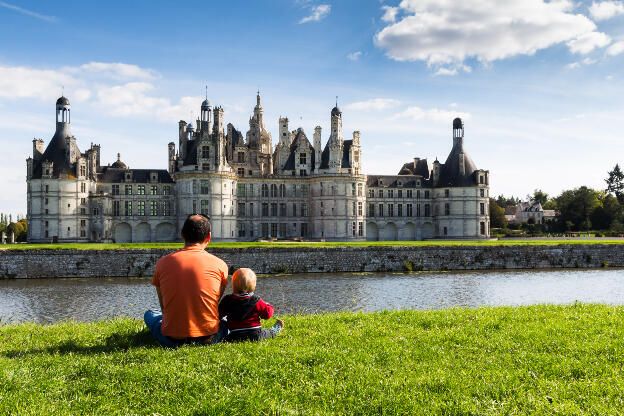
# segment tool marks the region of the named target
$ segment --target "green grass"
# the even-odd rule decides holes
[[[571,240],[556,239],[542,240],[521,239],[517,240],[500,240],[486,241],[482,240],[466,241],[374,241],[352,242],[234,242],[222,242],[210,243],[209,248],[243,248],[266,247],[375,247],[398,246],[413,246],[417,247],[426,246],[508,246],[531,245],[555,245],[578,244],[624,244],[624,240],[620,239],[590,240],[585,239]],[[110,243],[106,244],[94,243],[68,243],[66,244],[20,244],[0,246],[0,250],[5,249],[14,250],[49,249],[57,250],[64,249],[92,250],[111,249],[178,249],[182,247],[183,243]]]
[[[287,327],[278,338],[262,342],[204,347],[186,346],[175,351],[157,347],[139,320],[119,319],[88,324],[68,322],[45,326],[30,323],[0,326],[0,414],[87,415],[141,414],[180,415],[228,414],[245,415],[279,414],[410,415],[615,415],[624,413],[624,307],[576,304],[568,306],[544,306],[380,312],[371,314],[345,313],[284,317]]]

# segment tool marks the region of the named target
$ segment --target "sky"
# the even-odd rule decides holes
[[[445,160],[452,147],[452,119],[460,116],[465,122],[465,148],[479,169],[490,170],[492,195],[525,197],[538,188],[555,197],[563,190],[585,185],[603,190],[607,173],[624,158],[624,1],[509,0],[296,0],[202,1],[64,2],[0,0],[0,178],[0,212],[26,215],[26,158],[32,155],[32,138],[43,138],[45,147],[54,133],[55,100],[63,93],[72,105],[72,131],[82,152],[92,143],[101,144],[102,164],[115,162],[118,153],[131,168],[167,168],[167,142],[177,142],[177,121],[196,119],[206,93],[212,104],[224,107],[224,120],[245,133],[259,89],[265,113],[265,125],[277,142],[278,117],[288,116],[291,130],[301,126],[310,138],[316,125],[323,127],[323,145],[329,137],[330,111],[337,101],[342,111],[345,139],[360,130],[365,174],[393,174],[414,157]]]

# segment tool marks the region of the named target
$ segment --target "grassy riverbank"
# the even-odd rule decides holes
[[[578,304],[569,306],[547,306],[383,312],[374,314],[346,313],[286,317],[287,327],[279,338],[263,342],[163,350],[154,344],[140,321],[124,319],[85,324],[69,322],[46,326],[22,324],[0,326],[0,414],[176,414],[411,414],[468,415],[503,414],[618,414],[624,407],[623,307]]]
[[[460,241],[374,241],[352,242],[220,242],[210,243],[209,248],[256,248],[271,247],[275,248],[286,247],[356,247],[421,246],[510,246],[533,245],[541,246],[587,244],[624,244],[624,239],[580,239],[518,239],[486,241],[482,240]],[[69,243],[65,244],[17,244],[0,246],[0,250],[21,250],[44,249],[60,250],[65,249],[90,250],[115,249],[178,249],[182,247],[183,243],[109,243],[105,244],[95,243]]]

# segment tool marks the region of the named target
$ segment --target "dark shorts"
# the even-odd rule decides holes
[[[245,330],[231,332],[225,337],[224,341],[227,342],[258,341],[271,338],[275,336],[276,332],[271,329],[257,328]]]

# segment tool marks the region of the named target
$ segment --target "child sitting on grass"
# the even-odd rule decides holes
[[[256,341],[273,337],[279,333],[284,325],[283,320],[277,320],[274,326],[270,329],[265,329],[261,327],[261,319],[269,319],[273,315],[274,309],[271,305],[265,302],[259,297],[254,294],[256,283],[256,275],[250,268],[240,268],[232,276],[232,294],[224,296],[219,305],[219,318],[227,317],[228,328],[230,332],[224,341],[231,342],[235,342],[248,340],[252,341]]]

